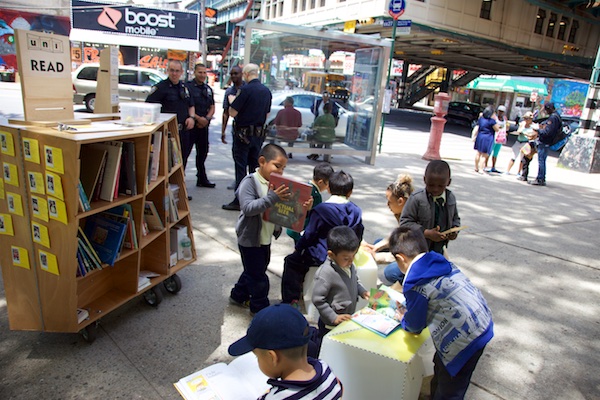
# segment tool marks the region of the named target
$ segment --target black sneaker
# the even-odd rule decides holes
[[[527,178],[523,176],[518,176],[516,179],[520,181],[524,181],[527,182]]]
[[[222,209],[232,211],[240,211],[240,205],[234,202],[230,202],[232,203],[222,205]]]
[[[243,302],[239,302],[230,296],[229,299],[229,303],[236,306],[243,308],[248,309],[250,308],[250,304],[249,300],[247,300]]]
[[[546,186],[546,182],[541,180],[536,179],[536,180],[531,181],[527,182],[531,185],[538,186]]]
[[[216,184],[212,182],[208,181],[197,181],[196,186],[198,187],[215,188],[216,186]]]

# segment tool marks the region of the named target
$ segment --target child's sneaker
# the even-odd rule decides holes
[[[250,307],[250,303],[249,300],[243,301],[244,302],[239,302],[230,296],[229,299],[229,303],[233,305],[247,309],[251,308]]]

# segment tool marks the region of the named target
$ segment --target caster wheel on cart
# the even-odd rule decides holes
[[[159,305],[163,299],[163,295],[159,287],[155,286],[145,292],[144,293],[144,298],[147,303],[151,306],[155,307]]]
[[[164,286],[168,293],[175,294],[177,293],[181,290],[182,286],[181,279],[175,274],[163,281]]]
[[[91,343],[95,341],[97,337],[97,322],[93,322],[95,323],[90,324],[80,331],[80,333],[85,341],[89,343]]]

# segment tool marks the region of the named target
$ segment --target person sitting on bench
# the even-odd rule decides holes
[[[318,148],[331,148],[331,144],[336,140],[335,132],[336,122],[334,117],[332,114],[332,108],[331,103],[326,103],[323,108],[324,113],[316,118],[313,124],[313,135],[311,139],[311,147]],[[311,154],[306,157],[312,160],[316,160],[319,158],[319,154]]]

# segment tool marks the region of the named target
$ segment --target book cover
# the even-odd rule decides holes
[[[374,310],[367,307],[358,311],[352,315],[352,321],[384,337],[386,337],[400,326],[400,322]]]
[[[250,352],[235,359],[228,364],[222,363],[215,364],[200,370],[179,380],[174,385],[184,399],[189,400],[254,400],[260,397],[269,390],[268,377],[260,371],[256,356]]]
[[[78,227],[78,238],[82,240],[83,241],[85,246],[89,251],[92,257],[95,261],[95,264],[98,264],[100,269],[101,269],[101,263],[102,263],[98,255],[93,248],[89,240],[81,227]]]
[[[138,248],[137,235],[135,226],[135,222],[133,216],[133,210],[131,204],[124,204],[110,209],[109,208],[108,212],[114,214],[123,216],[129,218],[128,224],[128,228],[124,244],[124,247],[129,248],[136,249]]]
[[[88,238],[92,246],[97,253],[101,261],[113,267],[121,248],[127,225],[116,221],[111,220],[100,215],[95,215],[88,218],[85,223],[84,233]]]
[[[85,193],[90,201],[95,193],[95,189],[99,181],[100,173],[106,160],[107,151],[103,149],[94,148],[87,145],[81,146],[80,157],[80,162],[82,159],[85,164],[80,167],[80,179]]]
[[[312,189],[311,185],[273,173],[270,177],[270,183],[276,188],[284,184],[288,186],[292,195],[288,201],[278,201],[263,213],[263,219],[273,223],[293,230],[300,233],[304,228],[304,222],[306,218],[307,211],[302,205],[311,198],[311,193]]]
[[[117,182],[119,167],[121,160],[122,148],[123,143],[119,141],[112,141],[108,142],[90,144],[89,147],[100,150],[106,150],[107,154],[106,164],[102,180],[102,185],[99,198],[106,201],[113,201]]]
[[[90,206],[89,200],[85,191],[82,184],[81,180],[79,180],[78,185],[78,190],[80,203],[82,207],[82,211],[89,211],[91,208],[91,204]]]
[[[147,223],[150,230],[160,230],[165,229],[161,219],[156,207],[152,201],[145,201],[144,213],[144,217]]]
[[[135,146],[134,142],[124,140],[121,161],[119,183],[119,193],[132,196],[137,194],[137,185],[135,171]]]
[[[160,164],[162,143],[163,131],[158,130],[153,133],[151,153],[152,153],[152,158],[150,168],[150,181],[155,181],[158,177]]]

